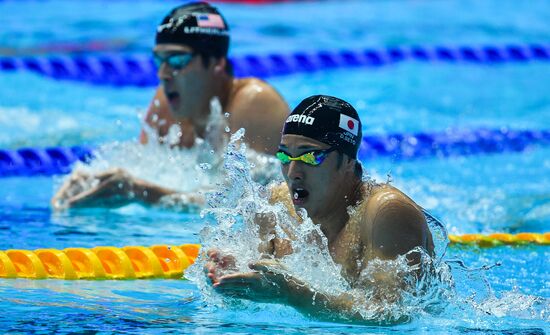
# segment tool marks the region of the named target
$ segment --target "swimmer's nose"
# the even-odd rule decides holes
[[[298,161],[292,161],[288,164],[287,177],[291,180],[303,180],[304,176],[303,163]]]
[[[173,73],[174,71],[164,62],[163,62],[158,69],[157,74],[159,80],[163,81],[171,79],[173,77]]]

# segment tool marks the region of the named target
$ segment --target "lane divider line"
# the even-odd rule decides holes
[[[57,279],[75,280],[80,279],[105,279],[109,280],[126,279],[150,279],[154,278],[175,279],[182,279],[186,268],[192,264],[198,256],[200,248],[200,244],[185,244],[180,246],[157,245],[149,247],[137,246],[128,246],[121,248],[106,246],[100,246],[92,248],[68,248],[63,250],[51,249],[38,249],[33,251],[17,249],[12,249],[0,252],[0,278]],[[450,244],[456,246],[474,246],[482,248],[504,246],[550,246],[550,233],[521,233],[515,234],[496,233],[488,235],[478,234],[449,235]]]

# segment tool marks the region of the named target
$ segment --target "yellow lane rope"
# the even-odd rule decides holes
[[[184,270],[195,260],[199,252],[200,244],[185,244],[180,246],[155,245],[150,247],[136,246],[129,246],[121,248],[112,247],[78,248],[68,248],[63,250],[51,249],[38,249],[33,251],[12,249],[0,252],[0,278],[59,279],[136,279],[159,278],[182,278]],[[535,233],[524,233],[514,234],[497,233],[489,235],[476,234],[456,235],[449,236],[452,245],[474,245],[482,247],[490,247],[502,245],[550,245],[550,233],[539,234]]]
[[[198,254],[200,245],[196,244],[185,244],[180,246],[155,245],[150,247],[134,246],[129,246],[121,248],[112,247],[78,248],[68,248],[63,250],[49,249],[38,249],[33,251],[25,250],[14,250],[0,251],[0,278],[18,278],[41,279],[49,278],[58,279],[135,279],[158,278],[182,278],[184,270],[193,263]]]
[[[550,245],[550,233],[546,233],[542,234],[538,233],[520,233],[516,234],[498,233],[488,235],[478,234],[449,235],[449,239],[452,244],[475,245],[483,247],[489,247],[503,245]]]

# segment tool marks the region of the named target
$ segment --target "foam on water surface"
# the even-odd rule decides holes
[[[242,130],[233,135],[224,158],[225,177],[220,190],[208,195],[208,207],[201,214],[209,223],[200,233],[203,250],[217,249],[224,255],[234,256],[236,260],[235,268],[226,270],[225,274],[235,272],[250,272],[249,264],[265,257],[257,247],[262,244],[261,232],[256,222],[258,213],[269,216],[274,220],[277,236],[291,240],[293,253],[278,259],[280,267],[273,270],[305,282],[315,291],[329,296],[350,295],[354,302],[352,310],[366,321],[382,324],[407,321],[423,323],[425,319],[444,318],[449,323],[466,318],[471,321],[471,326],[482,324],[499,326],[515,319],[548,320],[549,307],[546,299],[516,292],[494,292],[486,277],[486,273],[499,264],[490,264],[477,268],[470,268],[460,259],[448,257],[445,253],[448,243],[445,229],[437,219],[426,213],[436,246],[437,257],[432,258],[420,249],[410,252],[420,254],[420,264],[410,266],[405,255],[399,257],[395,260],[384,261],[377,259],[370,261],[362,270],[356,282],[351,282],[343,276],[341,266],[333,261],[325,238],[319,227],[308,218],[306,212],[302,211],[303,222],[299,223],[282,204],[269,204],[269,189],[252,181],[245,145],[239,142],[243,135]],[[262,304],[241,301],[221,296],[215,292],[205,275],[203,268],[208,260],[205,251],[187,271],[185,276],[197,284],[207,304],[232,309],[258,310]],[[381,274],[392,281],[406,283],[401,287],[390,288],[379,280]]]

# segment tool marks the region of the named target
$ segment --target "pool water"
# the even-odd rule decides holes
[[[547,247],[528,246],[487,249],[450,247],[445,258],[462,260],[470,269],[502,264],[482,272],[494,295],[480,302],[482,313],[471,312],[476,304],[461,304],[465,311],[420,315],[407,324],[391,327],[371,327],[313,321],[284,306],[249,304],[242,309],[206,304],[194,284],[183,280],[108,281],[0,280],[0,329],[8,333],[95,333],[270,333],[309,334],[409,332],[542,334],[550,330],[550,252]],[[533,62],[492,65],[410,62],[385,67],[343,69],[277,77],[268,79],[293,107],[306,96],[322,93],[345,98],[359,110],[366,134],[433,132],[449,129],[508,128],[533,130],[548,129],[550,117],[550,62]],[[219,4],[232,29],[232,54],[349,49],[368,47],[547,43],[550,15],[546,1],[531,1],[528,5],[517,1],[448,1],[310,2],[255,6]],[[403,160],[394,157],[363,161],[366,171],[383,182],[389,173],[394,184],[443,221],[449,233],[529,232],[550,232],[550,148],[541,146],[522,152],[447,158],[433,157]],[[26,72],[0,72],[0,148],[86,145],[135,142],[143,115],[155,88],[102,87],[81,83],[56,81]],[[48,203],[61,177],[0,178],[0,250],[15,248],[22,249],[198,243],[204,220],[197,214],[132,205],[114,209],[95,208],[53,213]],[[102,0],[88,3],[53,1],[0,1],[4,29],[0,33],[0,54],[50,55],[52,46],[81,46],[100,41],[113,53],[150,53],[155,25],[175,3],[119,0],[108,4]],[[186,179],[176,172],[172,185],[186,185]],[[159,168],[145,163],[137,168],[144,170]]]

